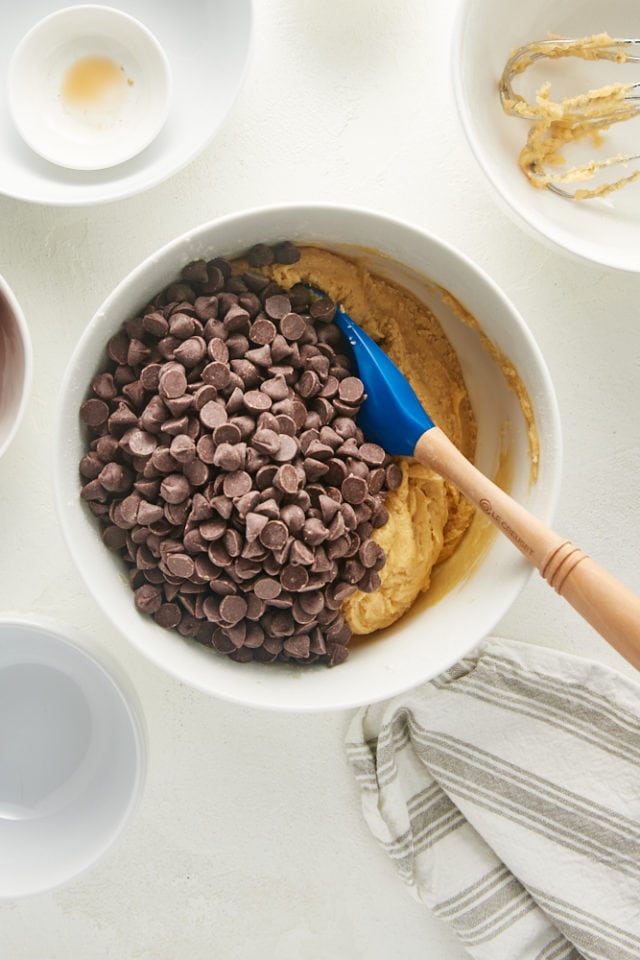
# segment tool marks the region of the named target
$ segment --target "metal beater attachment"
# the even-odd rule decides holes
[[[613,39],[606,34],[577,39],[555,38],[530,42],[516,50],[506,63],[499,84],[500,97],[503,109],[508,115],[533,121],[526,144],[520,155],[520,167],[534,186],[549,189],[561,196],[571,199],[587,199],[604,196],[640,178],[640,169],[628,175],[592,188],[566,189],[566,186],[592,180],[599,172],[618,165],[625,166],[640,159],[640,154],[622,154],[569,167],[559,151],[590,136],[597,147],[602,143],[601,133],[615,123],[630,119],[640,113],[640,83],[612,83],[560,101],[550,99],[550,83],[537,90],[535,103],[530,103],[514,90],[512,83],[534,63],[542,59],[555,60],[572,56],[586,60],[605,60],[615,63],[640,63],[640,39]]]

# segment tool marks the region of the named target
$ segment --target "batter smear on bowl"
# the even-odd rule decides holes
[[[337,301],[382,344],[465,456],[473,457],[476,427],[457,358],[432,314],[411,294],[364,269],[357,261],[322,250],[285,243],[253,246],[244,260],[194,260],[135,317],[128,319],[108,343],[108,364],[95,377],[79,413],[88,431],[88,449],[80,464],[83,498],[101,522],[103,542],[124,556],[138,610],[236,660],[342,663],[353,633],[368,634],[397,620],[429,585],[432,567],[452,553],[471,521],[473,510],[449,484],[411,460],[392,460],[380,446],[366,441],[355,421],[365,394],[334,318]],[[310,282],[328,295],[316,300],[305,284]]]

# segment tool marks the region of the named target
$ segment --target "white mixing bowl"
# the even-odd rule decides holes
[[[613,38],[637,37],[637,5],[634,0],[573,0],[533,0],[525,5],[506,0],[461,0],[451,50],[451,60],[457,105],[462,124],[476,159],[511,215],[521,224],[555,247],[596,263],[633,272],[640,272],[640,247],[637,241],[640,224],[640,183],[635,183],[605,197],[580,202],[560,197],[550,191],[533,187],[518,166],[518,156],[526,141],[530,122],[505,115],[500,104],[498,85],[504,67],[513,50],[532,41],[545,39],[549,34],[578,38],[606,31]],[[552,99],[560,99],[615,82],[634,82],[639,79],[638,65],[566,58],[553,64],[543,59],[513,85],[532,102],[533,93],[547,80],[552,81]],[[597,149],[589,139],[578,149],[566,148],[567,166],[578,162],[637,152],[640,115],[631,120],[613,125],[605,135],[605,145]],[[637,166],[614,166],[612,180],[630,174]]]
[[[163,628],[137,611],[120,559],[102,545],[97,522],[81,500],[78,467],[85,443],[78,412],[92,378],[104,361],[107,341],[123,320],[135,314],[193,258],[240,254],[256,243],[288,239],[341,249],[356,246],[369,264],[409,288],[433,308],[460,359],[479,427],[476,463],[490,475],[497,469],[505,430],[510,438],[511,492],[545,521],[550,519],[559,485],[560,431],[555,397],[545,364],[523,320],[491,280],[481,270],[447,244],[410,225],[370,211],[326,205],[286,205],[236,214],[199,227],[171,242],[140,265],[114,290],[84,331],[65,373],[57,425],[57,452],[54,470],[57,504],[67,543],[91,593],[109,618],[139,650],[178,679],[220,697],[248,705],[285,710],[339,709],[387,698],[435,676],[473,648],[490,631],[514,601],[529,577],[530,568],[505,538],[493,537],[478,562],[471,563],[458,583],[436,603],[423,605],[370,641],[353,645],[349,659],[337,668],[235,662]],[[541,455],[537,481],[532,483],[526,421],[514,392],[509,389],[502,370],[485,349],[477,332],[460,319],[459,312],[442,301],[443,287],[475,315],[488,338],[513,362],[529,394],[540,439]],[[457,552],[459,564],[466,557],[462,545]]]

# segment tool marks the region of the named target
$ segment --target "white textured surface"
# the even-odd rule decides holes
[[[466,954],[444,927],[410,899],[364,826],[341,745],[350,714],[282,716],[235,708],[184,688],[150,665],[109,627],[82,587],[57,527],[47,469],[53,412],[61,372],[79,332],[116,282],[159,245],[195,224],[239,208],[273,201],[323,199],[369,206],[414,221],[457,245],[488,271],[518,307],[537,339],[555,380],[565,432],[565,469],[556,526],[639,591],[637,544],[640,516],[637,479],[640,472],[640,331],[637,327],[640,277],[607,271],[551,252],[506,219],[473,160],[456,120],[449,82],[448,44],[455,4],[426,4],[421,0],[350,0],[329,4],[311,0],[257,0],[255,56],[234,112],[206,153],[178,175],[143,195],[95,209],[47,209],[0,198],[0,269],[22,303],[35,341],[34,391],[22,428],[0,464],[0,527],[2,535],[0,610],[46,613],[84,629],[88,645],[107,645],[138,688],[149,728],[150,758],[146,796],[121,845],[84,877],[54,894],[0,905],[0,955],[15,960],[157,960],[228,958],[415,960],[461,960]],[[500,625],[499,634],[581,652],[631,671],[536,577]]]

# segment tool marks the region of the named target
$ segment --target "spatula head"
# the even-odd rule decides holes
[[[423,433],[435,425],[423,408],[414,391],[405,377],[379,346],[339,307],[336,312],[335,321],[344,334],[352,353],[360,378],[363,382],[367,396],[358,414],[357,421],[366,439],[379,444],[391,455],[412,456],[417,442]]]

